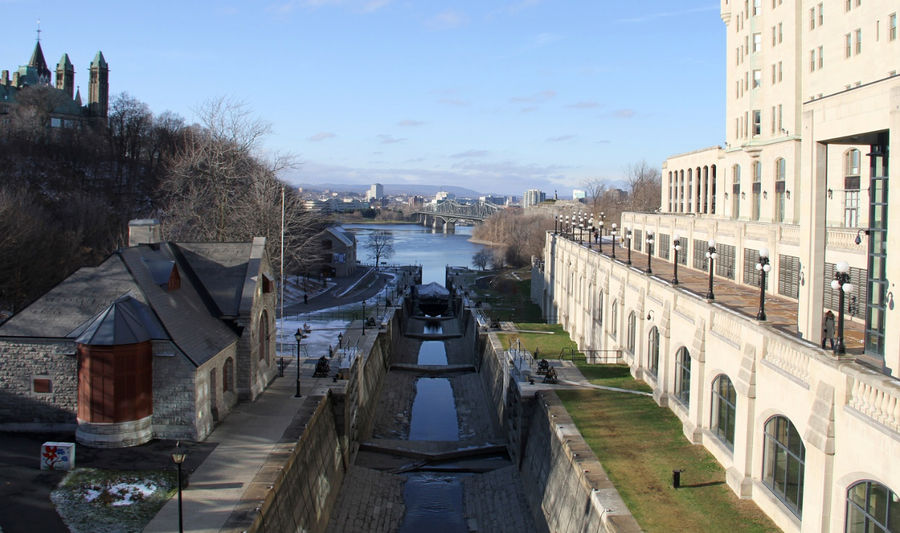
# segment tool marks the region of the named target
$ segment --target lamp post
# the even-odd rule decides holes
[[[338,347],[339,349],[342,348],[342,344],[343,336],[342,332],[339,332],[338,337]]]
[[[179,533],[183,533],[184,530],[183,525],[182,491],[182,465],[187,455],[181,451],[178,443],[176,443],[176,451],[171,454],[171,458],[177,467],[178,502],[178,513]]]
[[[297,361],[296,382],[296,386],[295,397],[301,397],[300,386],[300,359],[301,341],[304,335],[301,329],[299,327],[294,335],[296,340],[297,346]]]
[[[617,224],[613,223],[610,233],[613,239],[611,244],[612,250],[612,258],[615,259],[616,245]],[[602,243],[602,238],[600,242]],[[602,244],[601,246],[602,249]]]
[[[713,284],[713,277],[714,261],[717,257],[717,253],[715,245],[716,244],[714,239],[709,239],[708,244],[708,250],[705,255],[708,260],[709,274],[709,284],[706,298],[710,300],[714,299]]]
[[[588,225],[588,248],[590,249],[592,246],[592,241],[594,238],[594,234],[595,230],[593,217],[592,216],[589,220]]]
[[[679,283],[677,274],[678,266],[678,253],[681,249],[680,242],[680,236],[675,233],[673,242],[674,258],[674,266],[673,264],[674,273],[673,284],[676,285]]]
[[[839,309],[837,333],[837,341],[834,348],[836,354],[846,354],[844,339],[844,295],[853,291],[854,287],[852,283],[850,283],[849,266],[846,261],[840,261],[835,266],[835,271],[834,278],[831,283],[832,289],[839,290]]]
[[[626,226],[625,231],[626,242],[627,248],[627,264],[630,265],[632,264],[631,259],[631,243],[632,233],[630,228]]]
[[[365,299],[362,302],[362,330],[361,335],[365,335],[366,320]]]
[[[651,231],[647,231],[646,236],[646,240],[647,248],[646,246],[647,260],[647,266],[646,271],[648,274],[652,273],[651,263],[652,249],[654,241],[654,233]]]
[[[764,322],[766,320],[765,305],[765,297],[766,275],[771,270],[771,266],[769,263],[769,250],[764,247],[759,250],[759,259],[755,267],[760,272],[760,299],[759,308],[756,319]]]
[[[554,234],[558,234],[559,217],[558,215],[554,215]]]

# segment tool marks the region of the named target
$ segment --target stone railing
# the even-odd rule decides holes
[[[780,370],[804,383],[808,383],[809,376],[810,356],[799,349],[774,336],[769,338],[763,359]]]
[[[780,228],[780,241],[786,244],[799,244],[800,239],[800,235],[799,226],[793,226],[782,225]]]
[[[849,407],[895,432],[900,433],[900,388],[895,381],[888,382],[890,378],[879,376],[868,376],[859,375],[851,377]]]
[[[738,347],[740,347],[742,336],[742,328],[739,321],[729,316],[724,311],[716,311],[711,314],[710,332],[721,337]]]
[[[864,252],[866,248],[861,245],[857,245],[855,242],[858,230],[852,229],[829,228],[827,234],[826,249],[838,249],[849,250],[859,252]]]

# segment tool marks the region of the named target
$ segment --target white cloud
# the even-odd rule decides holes
[[[487,157],[491,153],[485,150],[484,150],[469,150],[451,155],[449,157],[458,159],[462,158]]]
[[[463,13],[453,10],[446,10],[426,20],[425,24],[429,28],[435,30],[440,30],[453,29],[462,26],[468,22],[467,16]]]
[[[535,103],[544,102],[551,99],[555,97],[557,93],[553,90],[545,90],[528,96],[522,97],[511,97],[509,102],[518,103]]]
[[[559,135],[561,136],[550,137],[545,140],[548,142],[563,142],[575,139],[576,135],[571,134]]]
[[[396,138],[391,135],[387,134],[379,134],[377,137],[382,144],[390,144],[401,143],[407,140],[404,138]]]
[[[565,107],[575,109],[592,109],[600,107],[600,103],[593,101],[581,101],[574,104],[570,104]]]
[[[313,142],[318,142],[332,138],[336,137],[336,134],[329,132],[319,132],[307,138],[308,141]]]

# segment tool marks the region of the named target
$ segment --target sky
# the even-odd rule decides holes
[[[192,123],[205,101],[224,97],[239,101],[272,128],[260,147],[260,155],[293,154],[299,166],[281,176],[290,183],[391,184],[408,183],[466,187],[484,193],[520,195],[532,187],[565,198],[588,181],[603,180],[614,186],[621,182],[628,166],[643,160],[657,169],[671,155],[724,143],[725,67],[724,30],[717,0],[456,0],[319,0],[92,2],[0,0],[0,68],[12,70],[29,61],[40,19],[41,44],[51,71],[64,52],[76,67],[76,83],[86,98],[89,62],[100,49],[110,66],[110,94],[126,93],[147,104],[155,114],[171,110]]]

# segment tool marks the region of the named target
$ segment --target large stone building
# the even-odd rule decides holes
[[[686,438],[706,447],[726,469],[726,483],[738,496],[752,499],[785,531],[900,531],[900,384],[900,315],[894,308],[895,281],[900,278],[900,256],[889,252],[900,240],[900,218],[888,216],[892,206],[900,206],[898,191],[888,189],[889,175],[900,175],[900,158],[890,158],[891,144],[900,137],[900,40],[897,28],[898,3],[887,0],[721,0],[721,15],[726,27],[726,144],[668,158],[663,167],[660,213],[624,213],[620,225],[632,235],[625,243],[660,260],[673,261],[676,234],[680,245],[679,264],[707,271],[709,246],[715,246],[714,278],[757,287],[761,279],[756,266],[762,249],[767,249],[772,271],[764,291],[796,303],[796,329],[788,333],[623,263],[610,258],[557,235],[548,235],[544,264],[535,273],[535,295],[549,320],[561,322],[583,349],[619,350],[634,374],[653,386],[655,399],[681,418]],[[822,348],[823,318],[829,309],[864,327],[864,338],[841,356]],[[831,285],[837,267],[847,267],[850,283]]]
[[[97,267],[82,268],[0,326],[0,428],[22,430],[75,429],[78,442],[100,447],[131,446],[155,438],[204,439],[240,400],[254,400],[275,377],[275,284],[262,237],[250,243],[161,243],[158,221],[133,221],[130,227],[130,246],[114,253]]]
[[[48,93],[40,97],[50,105],[50,127],[73,127],[89,119],[106,120],[109,104],[109,66],[99,50],[89,65],[88,99],[87,104],[83,106],[80,88],[76,89],[75,76],[75,69],[67,53],[63,54],[55,68],[55,84],[50,83],[52,74],[45,59],[39,39],[27,64],[21,66],[10,75],[9,69],[0,71],[0,124],[4,124],[7,116],[21,100],[25,90],[45,88]]]

